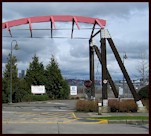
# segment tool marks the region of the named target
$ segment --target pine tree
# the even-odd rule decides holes
[[[68,98],[69,92],[69,88],[66,82],[63,78],[61,74],[61,72],[59,68],[58,64],[53,55],[52,56],[50,62],[47,66],[46,69],[45,75],[47,80],[46,82],[46,86],[47,94],[48,94],[50,98],[57,99],[59,98],[64,99]]]
[[[7,63],[5,67],[6,67],[4,72],[3,75],[4,76],[3,81],[3,90],[2,88],[3,94],[3,98],[4,98],[3,102],[8,102],[10,97],[10,75],[11,61],[12,63],[12,94],[13,98],[12,101],[14,102],[15,100],[14,95],[17,90],[18,86],[18,80],[19,82],[18,78],[18,74],[17,63],[16,65],[17,60],[15,56],[14,57],[13,55],[11,60],[11,55],[9,54],[7,59]]]
[[[28,67],[27,72],[25,78],[25,79],[28,84],[29,90],[31,86],[32,85],[44,85],[45,83],[44,67],[42,63],[39,62],[39,59],[36,55],[36,53],[32,59],[34,60],[29,64],[29,69]]]

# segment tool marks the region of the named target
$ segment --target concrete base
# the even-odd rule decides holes
[[[138,108],[137,112],[148,112],[146,107],[144,106],[143,105],[141,100],[140,100],[136,102],[137,106],[138,106]]]
[[[98,107],[98,115],[102,115],[102,107]]]
[[[144,107],[138,107],[138,108],[137,112],[142,113],[148,112],[147,108],[145,107],[147,106],[142,106]]]

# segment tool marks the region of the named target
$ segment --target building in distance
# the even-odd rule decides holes
[[[25,76],[25,70],[21,70],[21,73],[19,73],[19,78],[24,78]]]

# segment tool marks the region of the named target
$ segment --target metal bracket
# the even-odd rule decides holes
[[[91,47],[95,47],[93,46],[96,45],[95,40],[96,39],[92,38],[90,44]]]
[[[94,43],[94,42],[93,38],[90,43],[90,46],[93,47]]]
[[[111,37],[108,30],[106,29],[101,29],[101,38],[111,38]]]

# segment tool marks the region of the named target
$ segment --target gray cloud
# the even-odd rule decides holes
[[[75,40],[71,41],[70,40],[70,44],[72,45],[70,48],[70,55],[77,58],[88,58],[89,54],[89,46],[87,42],[76,41],[76,45],[75,42]]]
[[[109,16],[126,17],[130,15],[133,10],[140,11],[146,10],[146,6],[148,6],[148,3],[142,3],[136,2],[138,3],[128,2],[121,2],[123,3],[115,2],[110,2],[106,3],[102,2],[79,2],[81,3],[73,2],[64,2],[60,3],[54,2],[43,2],[45,3],[39,2],[30,3],[26,2],[17,2],[9,3],[3,2],[3,12],[3,18],[6,19],[5,15],[6,17],[7,15],[7,19],[13,20],[15,15],[15,20],[16,19],[22,17],[27,17],[34,16],[39,15],[37,16],[46,15],[70,15],[75,15],[90,16],[94,17],[96,16],[100,16],[104,17],[105,16]],[[32,8],[32,12],[31,10]]]
[[[128,58],[127,62],[130,64],[126,64],[127,70],[131,72],[129,74],[136,73],[135,67],[136,67],[139,54],[140,50],[141,51],[145,52],[148,56],[149,52],[148,34],[149,32],[149,20],[148,3],[146,2],[137,3],[133,2],[107,2],[109,3],[101,2],[74,3],[68,2],[64,3],[54,2],[39,2],[30,3],[24,2],[2,2],[2,18],[3,22],[11,20],[34,16],[61,15],[68,15],[87,16],[91,17],[100,18],[107,20],[107,27],[118,50],[122,58],[123,51],[126,51]],[[64,76],[71,77],[79,77],[81,76],[89,78],[89,61],[88,40],[75,40],[63,39],[55,38],[57,39],[41,38],[23,38],[26,37],[30,37],[30,31],[16,30],[14,29],[19,28],[30,28],[26,25],[12,28],[11,27],[12,35],[22,37],[20,38],[15,38],[20,46],[20,51],[13,51],[14,55],[18,58],[18,65],[19,69],[26,69],[31,61],[34,54],[36,53],[40,60],[46,66],[48,63],[52,54],[54,54],[58,62],[62,72]],[[116,61],[112,51],[107,44],[107,50],[108,66],[114,78],[121,78],[122,75]],[[2,57],[3,67],[4,69],[4,65],[7,61],[7,56],[10,51],[10,45],[12,39],[3,37]],[[74,37],[89,37],[92,30],[74,30]],[[64,36],[71,37],[71,30],[67,31],[58,30],[53,32],[53,36]],[[33,31],[33,36],[38,36],[42,37],[46,36],[50,36],[50,30],[46,31]],[[50,28],[50,22],[46,23],[40,23],[32,24],[34,28]],[[71,22],[69,23],[56,23],[57,28],[71,28]],[[98,46],[100,46],[99,35],[95,37],[95,41]],[[80,24],[80,27],[88,27],[92,28],[93,25]],[[3,30],[3,36],[5,35],[9,36],[8,30]],[[98,61],[97,57],[95,57],[95,64],[97,65]],[[135,66],[131,67],[132,63]],[[96,65],[95,68],[96,71]]]

